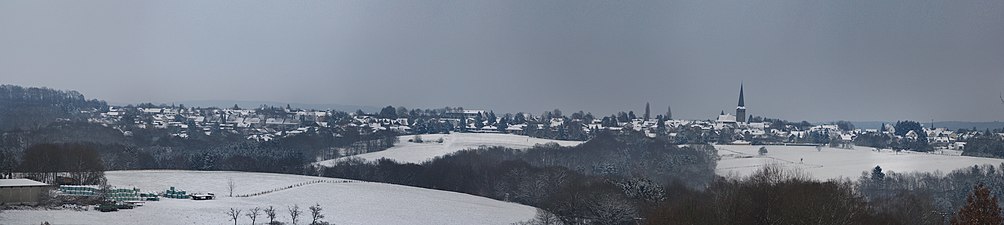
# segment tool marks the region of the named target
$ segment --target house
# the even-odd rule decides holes
[[[15,205],[19,204],[32,205],[37,204],[41,196],[48,193],[50,190],[54,189],[54,186],[44,183],[28,179],[0,179],[0,204],[7,205]]]
[[[961,150],[959,151],[965,150],[965,145],[968,143],[964,142],[954,142],[949,145],[949,149],[952,150]]]
[[[905,134],[905,137],[911,139],[915,139],[919,138],[919,135],[913,130],[911,130]]]

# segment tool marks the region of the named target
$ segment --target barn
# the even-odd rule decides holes
[[[48,194],[48,191],[52,190],[55,186],[44,183],[28,179],[0,179],[0,203],[5,205],[20,204],[33,205],[37,203],[43,194]]]

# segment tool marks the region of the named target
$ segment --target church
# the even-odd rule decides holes
[[[723,110],[718,117],[717,122],[722,123],[730,124],[735,123],[735,124],[742,123],[746,123],[747,121],[746,110],[744,100],[744,86],[742,83],[740,86],[739,98],[737,107],[734,115],[726,114]]]

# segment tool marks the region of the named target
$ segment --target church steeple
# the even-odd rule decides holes
[[[741,82],[741,87],[740,89],[738,105],[739,107],[743,107],[745,106],[744,99],[743,89],[743,85]]]
[[[738,105],[736,109],[736,121],[741,123],[743,122],[747,122],[746,113],[746,111],[744,99],[744,86],[741,82],[739,97]]]

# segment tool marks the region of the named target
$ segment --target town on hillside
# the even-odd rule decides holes
[[[723,111],[713,119],[701,120],[674,119],[670,107],[664,114],[652,115],[648,104],[643,115],[637,115],[632,111],[601,117],[581,112],[565,115],[560,110],[548,111],[539,115],[527,113],[512,113],[498,114],[490,110],[450,108],[423,110],[389,106],[376,113],[355,112],[349,113],[338,111],[269,106],[264,105],[256,108],[241,108],[237,105],[227,108],[144,104],[123,106],[116,106],[79,112],[88,117],[88,121],[117,129],[127,136],[132,135],[132,129],[158,129],[167,131],[174,137],[187,138],[193,135],[211,135],[223,133],[242,135],[248,140],[265,141],[315,131],[320,128],[355,129],[362,135],[385,131],[401,135],[458,132],[491,133],[503,133],[564,140],[584,140],[600,131],[629,132],[641,132],[650,137],[664,137],[675,143],[710,143],[745,145],[826,145],[851,149],[855,145],[882,148],[928,150],[940,149],[963,150],[967,139],[984,135],[990,131],[970,130],[950,130],[910,121],[886,124],[877,129],[856,128],[849,122],[841,121],[825,124],[814,124],[766,118],[747,114],[743,90],[741,85],[738,104],[734,114]],[[1003,138],[1004,133],[993,133]]]

